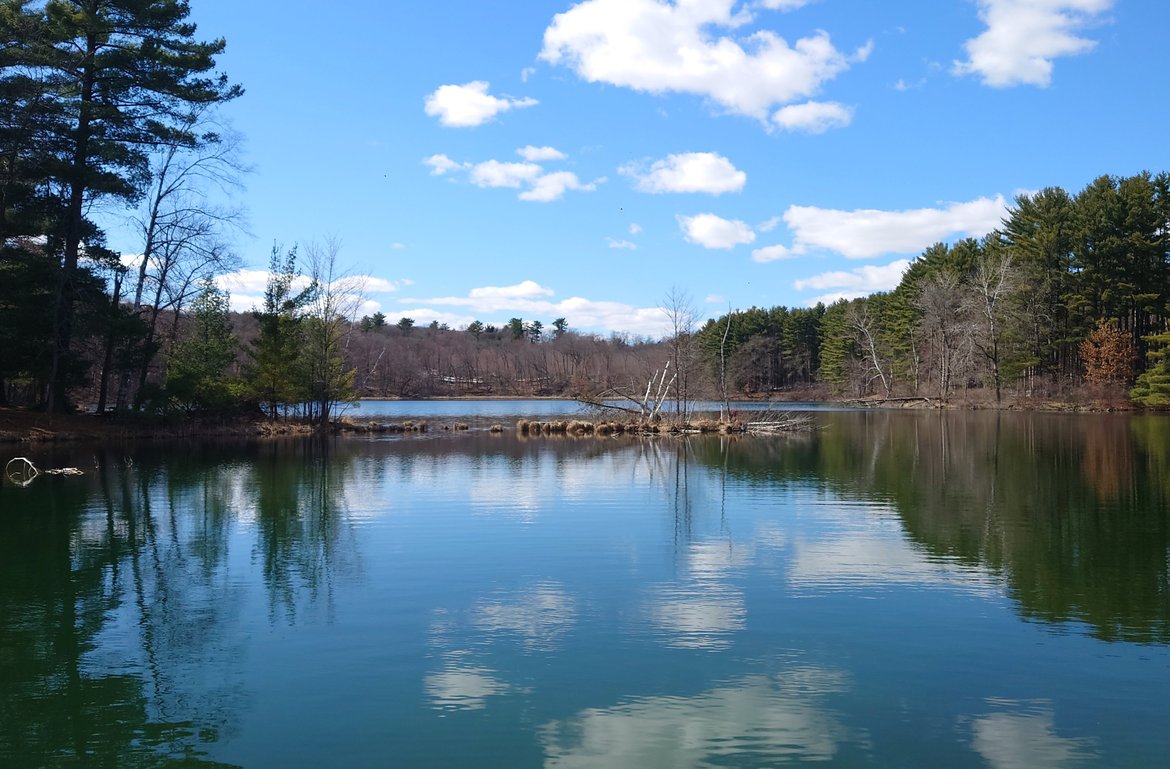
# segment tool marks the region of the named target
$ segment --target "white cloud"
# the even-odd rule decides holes
[[[266,289],[269,276],[269,271],[265,269],[241,269],[216,277],[216,284],[220,288],[233,293],[233,308],[235,304],[235,294],[263,295]],[[292,286],[295,291],[307,288],[310,282],[307,277],[299,275],[294,278]]]
[[[812,2],[812,0],[760,0],[760,6],[773,10],[789,11],[798,9]]]
[[[369,293],[389,293],[398,291],[405,283],[400,281],[398,282],[370,276],[360,276],[357,280],[363,291]]]
[[[896,288],[911,260],[899,259],[885,265],[866,265],[847,271],[833,271],[794,281],[793,286],[798,291],[810,290],[833,290],[828,293],[808,300],[809,305],[814,305],[818,302],[831,303],[839,299],[864,296],[880,291],[887,291]]]
[[[635,223],[630,223],[628,230],[630,235],[635,236],[641,233],[643,229],[639,224]]]
[[[490,160],[473,165],[470,171],[470,179],[473,184],[482,188],[518,188],[527,183],[531,183],[540,176],[543,170],[541,166],[531,163],[502,162],[495,160]]]
[[[490,85],[487,81],[474,81],[461,85],[446,84],[441,86],[428,96],[425,101],[425,112],[428,116],[437,117],[442,125],[454,127],[475,127],[494,119],[496,115],[511,109],[533,106],[538,103],[535,99],[529,98],[496,97],[488,93]]]
[[[229,292],[231,309],[237,312],[248,312],[263,305],[269,274],[268,270],[254,269],[241,269],[216,277],[216,286]],[[357,310],[357,315],[368,314],[382,310],[379,302],[364,298],[365,294],[382,294],[398,292],[402,287],[411,285],[412,281],[404,280],[394,281],[368,275],[349,275],[332,283],[333,290],[341,293]],[[310,280],[307,276],[299,275],[293,279],[292,287],[295,292],[310,286]]]
[[[835,102],[820,102],[810,101],[805,103],[783,107],[773,115],[772,121],[783,130],[793,132],[802,132],[812,134],[821,134],[831,129],[845,127],[851,123],[853,115],[852,109]]]
[[[752,255],[753,260],[759,263],[765,263],[780,260],[794,258],[801,255],[788,247],[781,245],[774,245],[753,250]]]
[[[436,154],[423,159],[423,163],[431,167],[431,175],[443,175],[447,173],[462,169],[466,165],[454,161],[445,154]]]
[[[662,160],[655,161],[646,172],[637,164],[628,164],[619,168],[619,173],[632,177],[635,181],[635,189],[652,194],[673,193],[706,193],[714,195],[741,191],[746,183],[746,173],[737,169],[726,157],[713,152],[690,152],[692,153],[673,154]]]
[[[738,10],[736,0],[678,0],[675,4],[658,0],[585,0],[556,16],[545,32],[541,60],[570,67],[585,81],[610,84],[650,93],[679,92],[705,96],[729,112],[765,120],[771,108],[814,95],[828,81],[849,67],[851,58],[835,48],[823,30],[790,44],[770,30],[760,30],[737,38],[717,30],[735,30],[752,21],[751,12]],[[796,8],[794,0],[765,0],[777,8]],[[852,58],[860,59],[866,55],[865,48]]]
[[[752,243],[756,237],[749,225],[739,220],[728,220],[713,214],[705,213],[692,216],[678,216],[677,219],[688,241],[710,249],[731,249],[737,245]]]
[[[517,149],[517,153],[528,160],[525,162],[504,162],[493,159],[473,164],[455,162],[445,155],[434,155],[423,160],[432,167],[432,175],[441,175],[458,170],[467,169],[470,183],[482,188],[497,188],[524,189],[518,196],[523,201],[548,202],[561,199],[568,190],[592,192],[596,190],[597,185],[606,182],[605,176],[584,184],[575,173],[566,171],[546,172],[543,166],[533,161],[566,159],[566,155],[551,147],[536,147],[532,145]]]
[[[516,152],[527,161],[532,162],[539,162],[553,160],[563,160],[567,157],[564,153],[550,146],[537,147],[531,145],[517,149]]]
[[[491,286],[472,289],[469,293],[469,297],[473,299],[506,299],[527,298],[543,296],[552,296],[555,292],[551,289],[542,286],[531,280],[525,280],[518,284],[502,287]]]
[[[530,318],[547,318],[566,317],[574,329],[585,331],[618,332],[657,337],[668,331],[666,318],[660,307],[641,308],[617,302],[592,300],[576,296],[557,301],[552,298],[555,292],[530,279],[511,286],[474,288],[465,296],[403,299],[415,306],[409,310],[395,311],[397,317],[405,314],[419,321],[437,319],[453,327],[463,327],[475,319],[500,324],[511,316]],[[458,307],[462,312],[452,313],[439,308]]]
[[[948,204],[941,207],[894,211],[863,209],[847,211],[806,206],[789,206],[782,219],[793,234],[793,245],[786,249],[760,249],[754,254],[758,262],[804,254],[815,249],[834,251],[848,258],[863,259],[888,254],[917,254],[934,243],[956,236],[980,237],[999,227],[1007,213],[1007,204],[1002,194],[992,198],[983,197],[969,202]]]
[[[724,296],[717,294],[708,294],[704,299],[704,304],[725,304],[727,300]]]
[[[520,76],[523,83],[527,83],[530,77],[536,74],[537,70],[533,67],[526,67],[521,70]]]
[[[444,324],[449,328],[454,329],[465,328],[477,318],[471,315],[447,312],[424,306],[411,307],[407,306],[392,309],[378,308],[383,312],[393,321],[403,317],[408,317],[414,319],[417,326],[425,326],[433,322]],[[371,314],[369,311],[363,314]]]
[[[987,26],[986,31],[964,44],[969,59],[955,62],[952,71],[957,75],[978,74],[986,86],[1006,87],[1026,84],[1045,87],[1052,81],[1053,59],[1086,53],[1095,47],[1096,42],[1075,33],[1096,22],[1099,16],[1112,8],[1116,0],[978,0],[980,18]]]
[[[608,236],[606,239],[607,244],[610,249],[629,250],[636,250],[638,245],[628,240],[618,240]]]
[[[400,242],[395,242],[390,245],[390,249],[397,250],[402,250],[406,248],[406,245]]]
[[[571,190],[592,192],[596,190],[598,181],[587,183],[581,183],[576,174],[568,171],[560,171],[541,175],[532,180],[531,188],[521,193],[518,198],[525,201],[549,202],[561,199],[566,191]]]
[[[761,232],[770,232],[776,228],[782,221],[782,217],[775,216],[758,225],[756,229]]]

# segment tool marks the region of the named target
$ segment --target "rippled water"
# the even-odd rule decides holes
[[[846,767],[1160,767],[1170,751],[1170,421],[1146,417],[851,412],[818,414],[822,429],[810,435],[772,438],[529,439],[480,432],[413,438],[74,450],[33,458],[42,466],[77,464],[84,478],[43,478],[27,488],[0,487],[0,766],[743,767],[811,764]]]

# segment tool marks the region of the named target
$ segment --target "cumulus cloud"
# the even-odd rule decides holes
[[[628,230],[631,236],[635,236],[641,233],[643,228],[639,224],[635,223],[630,223]]]
[[[619,168],[619,173],[633,178],[635,189],[652,194],[671,193],[706,193],[714,195],[741,191],[746,183],[746,173],[737,169],[726,157],[713,152],[693,152],[669,155],[664,159],[653,162],[648,169],[638,164],[628,164]]]
[[[269,274],[268,270],[256,269],[241,269],[215,277],[217,287],[229,293],[231,310],[238,312],[248,312],[263,305]],[[394,281],[368,275],[348,275],[334,282],[330,288],[347,298],[358,315],[379,311],[380,303],[363,297],[367,294],[380,294],[393,293],[412,283],[408,280]],[[299,291],[307,288],[311,281],[307,276],[297,275],[292,282],[292,290]]]
[[[810,289],[830,292],[807,300],[810,306],[820,302],[828,304],[843,298],[850,299],[896,288],[911,260],[899,259],[885,265],[866,265],[847,271],[831,271],[794,281],[793,286],[798,292]]]
[[[538,162],[554,160],[563,160],[568,157],[562,152],[550,146],[546,146],[538,147],[530,145],[517,149],[516,152],[527,161],[532,162]]]
[[[812,0],[760,0],[760,6],[773,10],[789,11],[798,9],[812,2]]]
[[[752,255],[753,260],[759,263],[765,263],[780,260],[793,258],[802,255],[795,252],[790,248],[783,245],[774,245],[753,250]]]
[[[678,92],[704,96],[727,111],[765,121],[771,108],[810,97],[856,60],[864,59],[868,49],[857,51],[852,57],[836,49],[824,30],[797,40],[793,45],[766,28],[736,37],[732,34],[752,21],[752,15],[733,0],[679,0],[673,3],[656,0],[586,0],[555,16],[545,33],[540,58],[554,65],[565,65],[587,82],[606,83],[648,93]],[[764,0],[764,8],[791,9],[801,4],[795,0]]]
[[[526,162],[506,162],[493,159],[475,163],[457,162],[445,155],[433,155],[422,160],[432,168],[432,175],[442,175],[467,170],[467,181],[481,188],[499,188],[522,189],[518,196],[522,201],[549,202],[561,199],[568,190],[595,192],[597,185],[606,182],[604,176],[587,183],[581,181],[575,173],[567,171],[548,172],[538,161],[561,160],[568,158],[565,154],[551,147],[537,147],[529,145],[515,150]]]
[[[636,250],[638,245],[628,240],[618,240],[607,236],[606,241],[609,248],[613,249]]]
[[[555,292],[551,289],[544,287],[532,280],[525,280],[518,284],[502,287],[491,286],[471,289],[468,296],[473,299],[506,299],[527,298],[543,296],[552,296]]]
[[[454,161],[445,154],[435,154],[423,159],[423,163],[431,167],[431,175],[442,175],[462,169],[466,165]]]
[[[773,115],[772,121],[784,131],[820,134],[832,129],[848,126],[852,122],[853,110],[837,102],[820,102],[810,101],[805,103],[783,107]]]
[[[527,183],[532,183],[543,171],[542,167],[533,163],[502,162],[495,160],[489,160],[472,166],[470,172],[470,181],[477,186],[484,188],[518,188]]]
[[[755,240],[755,233],[745,222],[738,220],[729,220],[710,213],[705,213],[692,216],[678,216],[677,219],[684,233],[686,240],[709,249],[729,249],[741,244],[749,244]]]
[[[982,34],[967,41],[964,46],[968,59],[954,62],[953,72],[958,75],[974,74],[980,76],[983,84],[993,87],[1007,87],[1019,85],[1047,86],[1051,83],[1054,59],[1088,53],[1097,43],[1076,33],[1098,21],[1101,15],[1113,7],[1115,0],[978,0],[979,17],[988,27]]]
[[[437,117],[442,125],[453,127],[474,127],[490,121],[499,114],[515,108],[529,107],[538,103],[535,99],[529,98],[496,97],[488,93],[490,85],[487,81],[473,81],[462,85],[447,84],[441,86],[426,97],[424,108],[428,116]]]
[[[541,175],[532,180],[532,187],[519,195],[520,200],[540,202],[549,202],[561,199],[566,191],[571,190],[592,192],[596,190],[598,182],[582,183],[574,172],[560,171]]]
[[[462,327],[477,319],[502,325],[508,317],[543,318],[566,317],[575,329],[586,331],[617,332],[659,337],[668,331],[668,320],[660,307],[641,308],[618,302],[592,300],[578,296],[556,301],[554,291],[530,279],[510,286],[473,288],[466,296],[403,299],[403,303],[411,303],[413,309],[399,312],[419,320],[437,318],[453,327]],[[458,308],[455,313],[444,308]]]
[[[834,251],[848,258],[863,259],[888,254],[916,254],[934,243],[958,236],[980,237],[999,227],[1007,213],[1007,204],[1002,194],[992,198],[983,197],[970,202],[946,204],[940,207],[895,211],[864,209],[848,211],[805,206],[790,206],[781,218],[793,234],[793,245],[789,247],[775,246],[758,249],[752,256],[762,262],[802,255],[814,250]]]

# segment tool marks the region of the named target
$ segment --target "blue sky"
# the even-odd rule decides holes
[[[1170,4],[1145,0],[749,0],[614,0],[432,3],[355,0],[346,3],[191,0],[200,36],[228,39],[221,67],[247,91],[224,112],[244,137],[253,173],[246,178],[250,233],[236,242],[246,270],[225,280],[241,309],[256,302],[271,245],[340,240],[339,265],[367,278],[363,310],[461,326],[473,320],[566,318],[576,330],[657,335],[665,326],[660,306],[673,287],[690,295],[703,318],[750,306],[802,305],[894,287],[907,261],[936,241],[983,235],[1003,217],[1015,194],[1057,184],[1075,193],[1097,175],[1168,170],[1170,101],[1163,64]]]

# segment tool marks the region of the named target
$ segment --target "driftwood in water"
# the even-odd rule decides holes
[[[83,471],[73,467],[55,468],[42,471],[38,469],[32,461],[25,457],[16,457],[9,460],[5,467],[5,475],[12,484],[22,487],[28,487],[39,475],[77,476],[84,475]]]
[[[872,406],[879,407],[888,404],[906,404],[921,403],[928,407],[933,407],[937,404],[931,397],[918,395],[919,396],[873,397],[849,399],[841,401],[842,405],[857,406]]]

